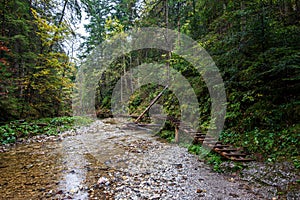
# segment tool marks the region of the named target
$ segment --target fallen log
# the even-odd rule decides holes
[[[168,84],[151,102],[147,108],[143,111],[135,121],[135,123],[139,123],[138,122],[145,114],[154,104],[162,95],[164,91],[168,88]]]

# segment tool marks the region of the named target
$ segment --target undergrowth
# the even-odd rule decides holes
[[[156,133],[158,136],[162,138],[167,140],[169,142],[175,142],[175,133],[173,125],[168,121],[166,121],[163,129]]]
[[[298,123],[297,125],[291,126],[283,130],[266,130],[255,128],[252,130],[243,132],[243,134],[230,130],[225,130],[220,136],[220,138],[223,142],[233,144],[237,146],[242,147],[247,151],[251,153],[258,154],[262,157],[261,161],[273,162],[283,160],[289,160],[294,162],[295,167],[298,167],[300,162],[299,159],[300,156],[299,151],[300,145],[299,140],[300,136],[299,129],[300,131],[300,126]]]
[[[200,156],[203,157],[204,160],[213,167],[213,171],[218,172],[224,172],[221,166],[221,165],[223,161],[221,156],[204,148],[203,149],[201,145],[191,145],[187,146],[189,152]]]
[[[62,132],[69,130],[78,126],[82,126],[87,125],[93,121],[89,118],[81,117],[75,116],[77,117],[68,117],[64,117],[48,118],[44,118],[36,120],[20,120],[12,121],[4,125],[0,125],[0,143],[5,144],[12,143],[16,142],[18,138],[26,138],[32,136],[43,134],[48,135],[57,135]]]

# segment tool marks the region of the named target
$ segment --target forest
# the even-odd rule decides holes
[[[75,86],[76,74],[84,63],[88,65],[88,58],[96,47],[105,41],[114,39],[116,35],[125,34],[128,30],[144,27],[160,27],[175,30],[190,37],[206,50],[213,59],[221,74],[225,87],[227,102],[225,125],[220,137],[222,141],[246,148],[250,152],[260,155],[264,159],[291,159],[300,167],[299,157],[300,141],[300,101],[299,97],[300,83],[300,0],[177,0],[17,0],[1,0],[0,7],[1,28],[0,45],[0,139],[2,143],[13,142],[19,137],[37,134],[33,129],[26,128],[21,123],[45,119],[43,123],[50,123],[52,118],[54,124],[61,119],[63,124],[72,114],[72,96]],[[198,100],[200,117],[198,129],[204,132],[209,128],[211,105],[210,95],[204,81],[194,67],[181,57],[171,52],[153,49],[141,49],[122,56],[112,62],[97,84],[95,107],[99,118],[111,116],[111,100],[113,89],[120,77],[142,63],[153,62],[166,65],[178,71],[187,79],[194,90]],[[164,87],[153,84],[149,84],[142,87],[131,96],[129,102],[128,114],[139,115]],[[179,103],[172,91],[167,90],[159,101],[168,116],[180,117]],[[160,135],[171,140],[174,136],[174,128],[168,123]],[[79,26],[84,21],[85,34],[80,33]],[[27,133],[21,133],[25,129]]]

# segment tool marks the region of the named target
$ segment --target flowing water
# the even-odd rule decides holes
[[[146,130],[130,128],[124,122],[113,119],[99,120],[88,127],[83,127],[74,131],[65,132],[58,137],[40,138],[28,144],[20,144],[0,154],[0,199],[7,199],[271,199],[276,197],[276,192],[268,187],[252,186],[236,177],[231,177],[215,173],[204,163],[198,160],[196,156],[189,154],[186,149],[173,144],[166,143]]]

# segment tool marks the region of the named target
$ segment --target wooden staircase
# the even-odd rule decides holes
[[[161,117],[161,119],[169,120],[175,127],[175,139],[178,138],[178,131],[182,131],[186,134],[193,136],[193,144],[199,144],[210,149],[219,154],[223,157],[229,160],[235,161],[244,162],[254,161],[255,159],[252,157],[240,147],[234,147],[233,145],[229,144],[225,144],[221,141],[213,137],[207,135],[195,130],[189,126],[185,124],[183,124],[177,119],[173,117],[166,117],[168,118]],[[148,124],[145,124],[135,123],[139,126],[146,127],[156,126],[152,124],[146,125]]]

